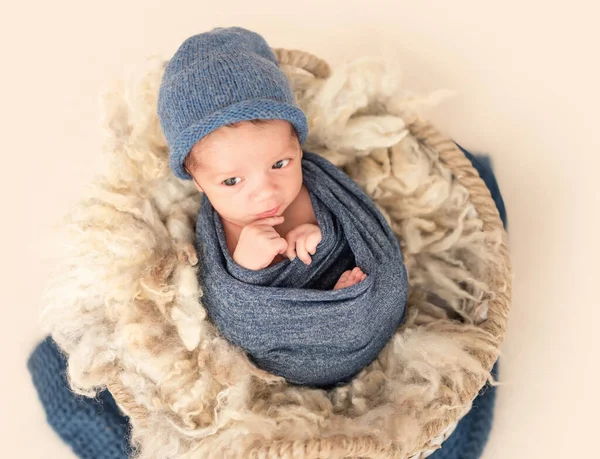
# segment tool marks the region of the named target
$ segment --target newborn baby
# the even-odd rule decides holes
[[[284,378],[289,383],[325,388],[345,383],[375,359],[405,317],[408,283],[399,243],[389,225],[370,198],[347,174],[319,155],[300,148],[308,136],[308,120],[295,101],[290,85],[269,45],[260,35],[242,28],[220,28],[188,38],[165,67],[158,98],[158,116],[169,147],[169,162],[174,175],[183,180],[192,180],[203,196],[195,229],[203,307],[223,337],[243,349],[256,366]]]
[[[258,119],[222,126],[197,142],[184,162],[185,169],[192,177],[196,188],[205,194],[221,218],[225,232],[229,251],[238,264],[248,269],[256,270],[271,266],[283,260],[285,255],[292,261],[296,256],[308,266],[322,237],[307,189],[302,179],[301,159],[303,154],[296,131],[292,124],[284,120],[262,120]],[[351,286],[367,277],[360,267],[343,272],[333,290]]]

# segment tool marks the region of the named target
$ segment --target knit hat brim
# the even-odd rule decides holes
[[[296,106],[275,100],[261,99],[250,99],[228,106],[207,116],[197,123],[190,126],[182,132],[173,145],[170,156],[170,165],[173,172],[178,178],[185,180],[192,180],[191,175],[184,169],[184,161],[193,146],[202,138],[222,126],[241,121],[247,121],[255,119],[280,119],[288,121],[294,126],[298,134],[300,144],[304,143],[308,133],[308,124],[304,112]]]

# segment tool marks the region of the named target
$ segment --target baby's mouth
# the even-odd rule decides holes
[[[281,207],[281,205],[264,212],[257,215],[257,217],[261,218],[270,217],[276,215]]]

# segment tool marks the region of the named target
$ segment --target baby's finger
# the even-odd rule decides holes
[[[296,253],[296,243],[295,238],[291,237],[289,237],[289,232],[286,237],[287,247],[286,252],[286,256],[292,261],[294,260],[297,254]]]
[[[310,264],[312,260],[307,250],[306,249],[306,239],[301,237],[296,242],[296,251],[297,255],[306,265]]]
[[[284,217],[282,216],[273,216],[271,217],[263,218],[255,221],[254,223],[258,225],[261,225],[276,226],[284,222]]]
[[[293,244],[289,244],[288,242],[288,246],[286,250],[286,256],[292,261],[296,258],[297,254],[296,255],[295,245]]]
[[[307,251],[311,254],[313,254],[316,252],[316,248],[317,246],[320,242],[322,238],[322,235],[320,231],[313,231],[306,239],[306,247]]]
[[[288,248],[288,244],[286,240],[285,239],[280,237],[281,238],[276,239],[276,242],[275,247],[277,250],[277,254],[282,254],[286,252]]]

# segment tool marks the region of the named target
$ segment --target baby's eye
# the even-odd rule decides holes
[[[229,178],[223,181],[222,183],[229,187],[231,187],[235,185],[240,182],[231,183],[235,180],[240,178],[237,177],[231,177],[233,178]]]
[[[275,169],[279,169],[284,167],[288,164],[290,160],[288,159],[283,159],[285,160],[280,160],[276,162],[273,166]],[[276,167],[276,166],[281,163],[285,163],[286,164],[279,167]]]

